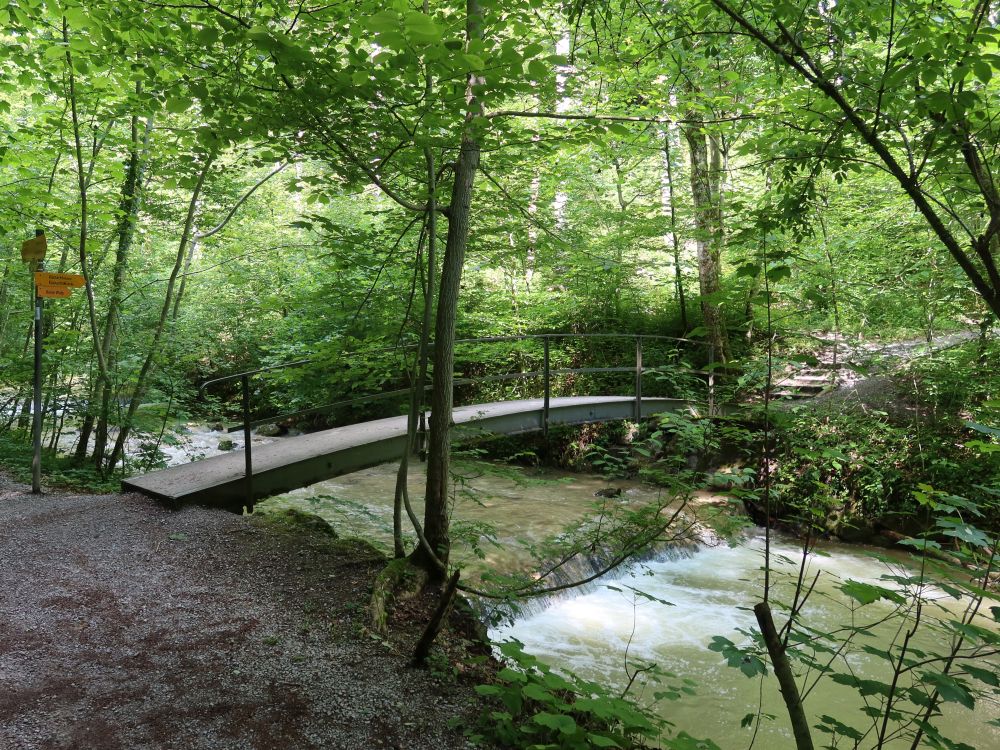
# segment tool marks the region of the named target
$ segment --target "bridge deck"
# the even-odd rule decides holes
[[[278,440],[253,448],[253,492],[255,501],[398,458],[402,455],[406,442],[406,417],[400,416],[371,421]],[[195,503],[240,511],[246,502],[243,452],[229,453],[123,480],[123,490],[143,493],[172,504]],[[530,399],[459,407],[454,410],[454,422],[462,428],[497,433],[512,434],[542,429],[543,399]],[[576,424],[635,417],[635,397],[608,396],[604,397],[561,397],[550,400],[549,425]],[[696,408],[691,402],[665,398],[642,398],[642,415]]]

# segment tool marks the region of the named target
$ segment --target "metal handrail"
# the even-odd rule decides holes
[[[642,377],[650,368],[643,367],[643,340],[670,341],[709,347],[709,357],[714,359],[714,349],[709,342],[659,335],[612,333],[548,333],[468,338],[456,340],[453,345],[541,340],[543,344],[543,370],[524,373],[512,373],[474,378],[460,378],[452,381],[456,385],[500,381],[542,376],[544,389],[542,424],[543,434],[548,435],[552,374],[634,373],[635,404],[634,409],[636,420],[641,417]],[[342,401],[258,420],[251,420],[250,401],[250,378],[257,374],[298,367],[313,363],[314,359],[305,359],[241,372],[204,381],[198,388],[200,398],[208,387],[221,383],[239,380],[241,385],[243,423],[228,430],[234,432],[242,428],[244,434],[245,488],[248,509],[253,509],[252,428],[278,419],[327,412],[345,406],[381,400],[408,393],[410,389],[400,389]],[[569,338],[608,338],[635,339],[635,367],[591,368],[563,368],[552,370],[550,364],[551,340]],[[395,347],[345,353],[340,358],[416,349],[419,344],[403,344]],[[708,372],[708,399],[710,412],[714,401],[714,373]],[[428,351],[434,347],[434,342],[428,342]],[[433,385],[426,385],[424,390],[429,390]]]
[[[251,428],[273,423],[277,419],[288,419],[310,415],[327,413],[348,406],[378,401],[409,394],[410,388],[382,392],[377,394],[338,401],[322,405],[250,421]],[[520,379],[530,379],[545,376],[545,371],[539,370],[486,376],[471,378],[453,378],[453,385],[465,385],[496,382],[503,382]],[[550,370],[549,375],[611,373],[633,372],[635,367],[607,368],[563,368]],[[226,431],[232,433],[243,429],[243,423],[229,426]],[[691,374],[709,375],[709,371],[693,370],[686,370]],[[643,367],[643,374],[656,371],[658,367]],[[433,384],[426,384],[423,390],[428,391],[433,388]]]
[[[648,334],[596,333],[549,333],[545,334],[527,334],[512,336],[479,337],[454,340],[453,344],[493,343],[535,340],[545,340],[557,338],[639,338],[651,340],[665,340],[711,347],[711,343],[685,338]],[[198,393],[201,397],[209,386],[238,379],[245,376],[295,367],[313,363],[315,359],[304,359],[291,362],[244,371],[204,381],[200,384]],[[395,352],[417,348],[420,344],[411,343],[369,350],[358,350],[339,354],[342,359],[354,356]],[[436,343],[432,341],[427,344],[428,350],[433,349]]]
[[[241,378],[245,376],[247,377],[264,372],[290,368],[312,363],[312,359],[305,359],[287,363],[246,371],[212,379],[202,382],[199,387],[198,393],[199,397],[203,396],[204,392],[208,387],[217,383],[225,382]]]

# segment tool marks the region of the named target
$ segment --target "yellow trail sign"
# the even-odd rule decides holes
[[[45,272],[36,272],[34,276],[36,285],[40,286],[55,287],[67,287],[78,288],[85,285],[85,277],[77,274],[69,274]]]
[[[21,248],[22,261],[28,262],[29,261],[43,260],[47,250],[47,243],[44,234],[23,242]]]
[[[65,286],[37,286],[37,296],[43,298],[68,298],[72,295],[71,287]]]

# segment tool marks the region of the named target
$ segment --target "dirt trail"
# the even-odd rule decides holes
[[[192,749],[401,748],[460,748],[466,743],[445,724],[471,702],[471,686],[437,682],[426,672],[408,669],[405,654],[373,638],[363,628],[369,584],[382,563],[363,552],[337,553],[317,538],[292,536],[227,513],[192,507],[173,513],[140,496],[51,494],[38,498],[0,477],[0,747],[4,750],[92,749],[97,750]]]

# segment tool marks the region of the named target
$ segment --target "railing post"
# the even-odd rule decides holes
[[[637,422],[641,420],[642,414],[641,406],[642,396],[643,353],[642,346],[642,336],[636,336],[635,366],[635,418]]]
[[[550,338],[546,335],[543,339],[544,354],[543,367],[544,396],[542,422],[543,436],[548,436],[551,389],[550,354]]]
[[[253,484],[251,424],[249,375],[241,375],[243,418],[245,469],[245,482],[246,508],[248,512],[252,512],[254,507]]]

